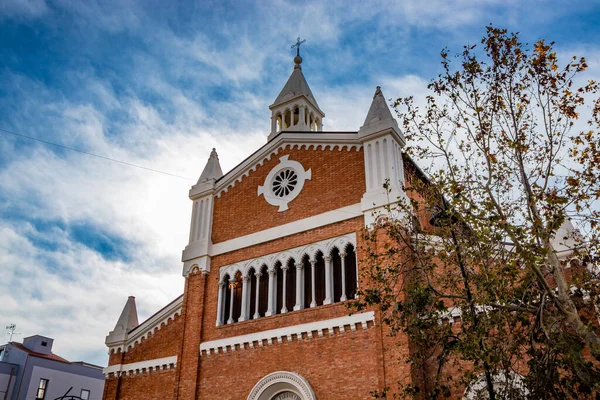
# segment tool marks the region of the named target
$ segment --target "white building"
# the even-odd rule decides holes
[[[30,337],[24,338],[23,343],[11,342],[0,347],[0,399],[7,400],[55,400],[66,395],[69,399],[96,400],[102,399],[104,384],[104,377],[102,373],[102,367],[82,362],[71,362],[57,355],[52,353],[53,339],[39,335],[35,335]]]

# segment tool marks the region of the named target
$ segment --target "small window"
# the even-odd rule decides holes
[[[82,400],[89,400],[90,396],[90,391],[88,390],[83,389],[81,390],[81,394],[80,396]]]
[[[49,380],[47,379],[42,378],[40,380],[37,392],[36,400],[44,400],[48,385]]]
[[[40,346],[47,347],[47,342],[46,341],[42,341],[41,344],[42,345]]]

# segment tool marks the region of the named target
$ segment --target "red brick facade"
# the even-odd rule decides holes
[[[103,400],[166,399],[181,400],[204,399],[246,399],[253,388],[263,377],[276,371],[290,371],[300,375],[309,383],[317,400],[368,399],[371,392],[397,386],[397,382],[409,383],[411,379],[411,366],[405,362],[409,349],[407,339],[401,335],[391,338],[381,323],[379,313],[374,309],[374,320],[362,325],[333,328],[323,332],[302,333],[301,338],[294,336],[283,337],[272,342],[245,344],[223,352],[200,352],[200,345],[206,342],[348,316],[351,312],[346,303],[340,302],[216,327],[220,267],[349,234],[355,233],[358,267],[360,271],[361,246],[360,239],[365,223],[364,215],[352,215],[337,222],[308,229],[211,257],[211,270],[207,273],[194,269],[186,278],[181,314],[139,343],[110,355],[109,366],[126,365],[173,356],[177,357],[176,366],[159,370],[154,369],[108,375]],[[365,191],[365,170],[363,149],[355,146],[349,150],[337,148],[288,148],[273,155],[260,166],[215,198],[212,225],[212,243],[216,244],[349,206],[358,206]],[[264,184],[266,177],[285,155],[313,172],[311,179],[306,181],[300,195],[290,202],[288,211],[280,212],[257,193],[257,187]]]
[[[353,204],[359,203],[365,190],[365,173],[363,152],[355,149],[287,149],[273,156],[230,189],[215,200],[212,240],[217,243],[319,214]],[[278,212],[276,208],[257,196],[257,187],[264,184],[266,176],[279,162],[279,158],[289,154],[291,160],[300,162],[306,170],[311,169],[312,179],[306,182],[300,195],[290,203],[289,211]]]

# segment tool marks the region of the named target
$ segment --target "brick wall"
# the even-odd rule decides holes
[[[365,330],[349,331],[331,336],[326,335],[322,337],[307,340],[287,342],[268,346],[210,355],[202,357],[198,399],[231,399],[239,400],[246,399],[255,384],[267,374],[277,371],[291,371],[299,373],[310,383],[318,399],[335,400],[364,399],[370,398],[369,392],[378,388],[381,377],[380,359],[378,355],[380,350],[377,337],[379,331],[375,326]]]
[[[359,202],[365,190],[364,156],[362,150],[329,150],[285,149],[256,169],[227,191],[222,193],[220,198],[215,198],[212,238],[213,243],[217,243],[283,224],[302,219]],[[291,160],[300,162],[305,170],[312,169],[312,179],[307,181],[299,195],[290,203],[288,211],[278,212],[278,207],[270,205],[262,196],[257,197],[257,186],[263,185],[266,177],[273,167],[279,164],[279,158],[288,154]]]
[[[106,378],[104,391],[103,400],[156,399],[172,399],[175,385],[175,370],[145,372],[137,375],[130,375],[119,377],[113,376]],[[162,324],[160,329],[155,328],[154,332],[145,339],[125,352],[118,351],[110,354],[108,365],[136,363],[136,362],[178,355],[180,351],[183,328],[183,317],[176,315],[173,320],[169,320],[167,324]]]
[[[197,385],[200,353],[199,355],[199,349],[202,331],[202,324],[206,300],[205,296],[206,280],[206,275],[199,272],[192,272],[186,280],[183,310],[185,324],[183,328],[184,335],[178,355],[177,378],[178,384],[175,390],[175,399],[188,400],[193,400],[197,389]]]
[[[111,400],[117,398],[121,400],[164,400],[173,398],[173,389],[175,381],[175,369],[159,371],[135,375],[131,375],[119,378],[114,377],[106,379],[103,400]]]
[[[176,315],[174,319],[165,324],[162,324],[160,329],[155,328],[153,333],[136,345],[131,347],[128,351],[124,352],[118,351],[110,354],[108,365],[123,364],[127,364],[141,361],[173,356],[178,354],[180,347],[178,344],[181,340],[183,322],[181,317]]]
[[[410,383],[411,367],[404,361],[408,358],[409,344],[404,335],[389,336],[389,330],[380,324],[380,314],[376,311],[376,323],[365,330],[338,332],[331,336],[315,337],[263,346],[200,356],[199,347],[201,342],[344,316],[351,312],[344,303],[340,303],[281,314],[219,327],[215,326],[217,308],[219,267],[353,232],[358,236],[357,257],[361,258],[361,234],[365,220],[362,216],[213,257],[211,271],[206,276],[200,273],[192,274],[186,280],[182,315],[127,352],[111,355],[109,364],[126,363],[178,355],[177,369],[124,377],[120,381],[113,377],[106,380],[104,400],[121,399],[245,399],[255,384],[268,373],[284,370],[297,372],[309,381],[318,399],[369,399],[371,391],[397,387],[396,382]],[[365,182],[362,150],[310,150],[288,149],[275,156],[215,200],[213,232],[213,243],[220,242],[360,202],[365,189]],[[290,210],[280,213],[256,193],[257,186],[263,184],[266,176],[283,155],[290,155],[290,159],[302,163],[305,169],[312,169],[312,180],[306,182],[303,191],[290,204]]]

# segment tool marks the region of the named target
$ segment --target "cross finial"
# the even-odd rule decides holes
[[[299,55],[299,51],[300,45],[306,42],[306,40],[301,40],[298,36],[296,44],[292,45],[291,48],[297,47],[296,48],[297,52],[296,56],[298,57]]]

